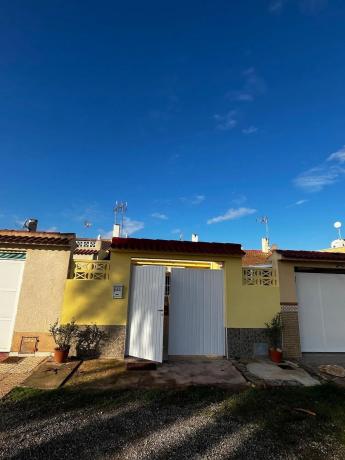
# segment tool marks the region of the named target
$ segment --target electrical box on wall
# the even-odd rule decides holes
[[[124,285],[116,284],[117,285],[113,285],[113,299],[121,299],[123,298],[124,290]]]

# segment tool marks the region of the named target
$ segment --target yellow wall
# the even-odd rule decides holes
[[[261,328],[265,327],[265,322],[270,321],[275,314],[280,310],[280,302],[279,287],[263,286],[252,286],[242,285],[242,271],[241,260],[232,258],[231,263],[225,263],[225,295],[226,311],[225,326],[229,328]]]
[[[126,254],[117,253],[112,255],[110,262],[110,280],[78,280],[72,279],[66,280],[64,299],[61,318],[62,323],[70,322],[73,318],[79,324],[116,325],[125,325],[127,321],[128,291],[130,276],[130,270],[131,258]],[[124,299],[112,299],[112,286],[115,284],[124,284]]]
[[[231,257],[227,258],[201,255],[166,253],[134,253],[112,251],[110,261],[110,279],[102,281],[67,280],[62,316],[62,322],[67,322],[74,318],[80,324],[95,323],[99,325],[125,325],[127,321],[128,297],[130,277],[131,260],[138,257],[155,259],[159,258],[163,260],[199,260],[224,263],[225,303],[225,326],[235,328],[263,328],[265,322],[270,320],[280,308],[278,287],[242,286],[242,272],[241,257]],[[112,284],[124,284],[124,299],[112,299]]]
[[[306,268],[345,268],[343,267],[339,267],[339,261],[331,262],[298,261],[279,260],[277,261],[278,271],[278,275],[280,287],[280,301],[282,304],[287,303],[298,303],[295,276],[295,267]]]

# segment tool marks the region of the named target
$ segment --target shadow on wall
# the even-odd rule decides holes
[[[86,357],[93,358],[97,358],[101,356],[102,347],[106,341],[108,341],[110,337],[106,332],[99,329],[95,323],[91,325],[87,325],[79,329],[76,338],[76,345],[75,345],[77,357],[85,358]]]

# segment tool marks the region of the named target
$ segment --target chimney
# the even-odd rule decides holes
[[[198,242],[199,240],[199,238],[197,234],[193,233],[192,234],[192,242]]]
[[[263,237],[265,238],[262,238],[261,243],[262,241],[262,252],[264,253],[268,253],[270,252],[269,239],[267,237]]]
[[[116,238],[120,237],[120,231],[121,229],[120,224],[115,224],[114,223],[113,228],[112,236]]]
[[[27,228],[29,232],[35,232],[37,231],[38,221],[37,219],[30,218],[26,220],[24,224],[24,228]]]

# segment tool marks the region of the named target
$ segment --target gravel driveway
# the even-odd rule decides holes
[[[201,459],[282,459],[305,458],[345,459],[345,449],[332,433],[335,424],[330,421],[330,427],[323,417],[318,420],[314,417],[291,411],[284,412],[276,403],[282,399],[276,391],[283,391],[290,398],[293,391],[316,391],[303,389],[275,390],[250,390],[240,395],[212,388],[190,389],[184,391],[98,392],[68,390],[64,389],[51,392],[43,392],[22,389],[16,390],[0,407],[0,457],[8,459],[151,459],[182,459],[186,458]],[[320,398],[320,393],[296,393],[304,405],[315,397]],[[327,394],[321,398],[328,398]]]

